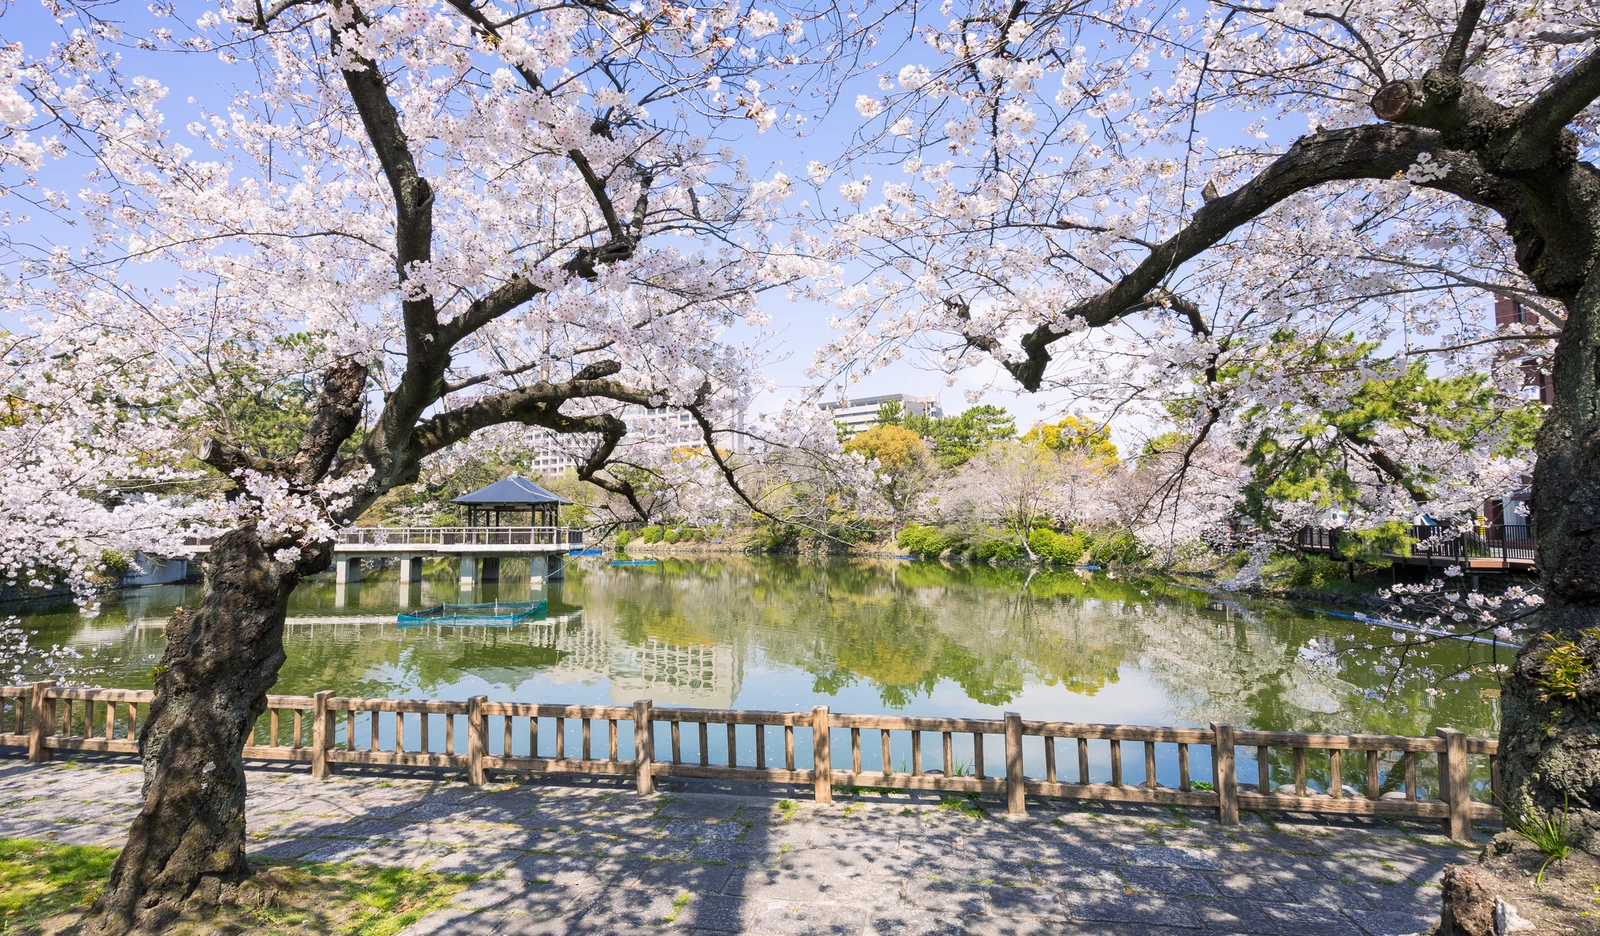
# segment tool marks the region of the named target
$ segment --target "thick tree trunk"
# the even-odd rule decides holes
[[[1554,359],[1555,400],[1539,435],[1533,495],[1533,519],[1545,602],[1539,633],[1523,648],[1504,683],[1501,746],[1507,806],[1515,812],[1559,813],[1566,808],[1577,844],[1592,854],[1600,855],[1600,273],[1592,272],[1576,300],[1567,304],[1568,316]]]
[[[302,575],[293,563],[275,562],[264,549],[253,526],[226,533],[211,549],[205,563],[205,589],[199,608],[175,610],[167,630],[168,642],[156,682],[156,697],[139,739],[144,771],[144,802],[96,909],[95,930],[102,933],[157,932],[207,879],[225,882],[241,879],[250,873],[245,858],[245,781],[241,753],[284,661],[283,633],[287,599]]]

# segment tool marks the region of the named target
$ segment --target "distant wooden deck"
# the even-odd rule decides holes
[[[1430,525],[1413,525],[1411,535],[1417,541],[1406,554],[1386,553],[1383,557],[1395,565],[1413,567],[1445,568],[1458,565],[1464,572],[1483,574],[1533,574],[1536,570],[1535,561],[1536,551],[1530,528],[1526,525],[1496,524],[1456,532],[1453,528]],[[1296,537],[1296,545],[1304,552],[1326,555],[1336,559],[1346,558],[1339,548],[1340,529],[1301,528]]]
[[[377,555],[442,555],[446,554],[513,555],[542,552],[561,553],[583,546],[583,530],[565,527],[403,527],[361,526],[345,528],[337,534],[335,552],[342,554]],[[198,554],[207,552],[215,537],[189,537],[185,542]]]

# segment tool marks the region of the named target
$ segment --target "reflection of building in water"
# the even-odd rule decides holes
[[[599,676],[608,679],[611,700],[624,705],[648,696],[657,705],[671,704],[723,708],[731,707],[742,685],[742,666],[730,647],[719,645],[675,645],[650,637],[640,646],[622,641],[613,628],[589,622],[576,621],[539,628],[547,633],[548,642],[539,644],[559,651],[562,659],[542,674],[556,681],[587,681]]]

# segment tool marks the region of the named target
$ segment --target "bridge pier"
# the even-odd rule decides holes
[[[464,589],[475,588],[478,580],[478,557],[470,554],[463,554],[460,559],[459,574],[459,585]]]
[[[542,587],[549,572],[549,561],[546,555],[539,553],[528,555],[530,569],[529,576],[530,589]]]
[[[403,584],[408,584],[420,581],[422,576],[422,556],[402,554],[396,558],[399,565],[399,581]]]
[[[479,580],[483,582],[498,582],[500,578],[500,557],[479,557]]]
[[[361,579],[361,557],[335,553],[335,564],[336,584],[358,583]]]

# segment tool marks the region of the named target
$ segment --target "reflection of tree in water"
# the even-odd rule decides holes
[[[1029,685],[1056,686],[1088,697],[1117,681],[1125,664],[1158,683],[1175,722],[1203,724],[1214,719],[1275,730],[1342,730],[1424,735],[1445,724],[1480,734],[1493,732],[1493,711],[1478,695],[1488,678],[1458,684],[1438,677],[1488,653],[1455,644],[1426,651],[1423,670],[1382,699],[1369,694],[1388,685],[1375,653],[1352,649],[1344,634],[1387,640],[1389,632],[1262,603],[1224,601],[1203,592],[1074,572],[897,562],[803,562],[785,558],[721,557],[705,561],[668,560],[656,568],[581,567],[548,592],[554,616],[582,606],[583,614],[562,627],[481,634],[398,632],[370,600],[393,601],[392,584],[376,575],[352,613],[374,618],[366,627],[292,627],[278,692],[298,694],[328,687],[346,694],[456,697],[462,680],[483,680],[500,692],[541,676],[562,683],[608,680],[617,702],[648,694],[667,704],[732,705],[739,697],[746,665],[808,672],[818,695],[866,686],[890,709],[913,709],[945,682],[984,705],[1007,705]],[[24,622],[46,642],[73,643],[111,674],[111,684],[143,688],[160,653],[161,632],[134,624],[139,618],[164,619],[175,605],[197,599],[196,589],[147,589],[107,605],[99,619],[82,619],[70,605],[40,609]],[[295,599],[296,613],[326,614],[333,606],[331,586],[314,583]],[[1341,650],[1332,669],[1308,663],[1306,648],[1333,637]],[[436,590],[454,587],[451,569],[440,569]]]
[[[1378,655],[1359,646],[1391,638],[1383,629],[1266,604],[1246,605],[1151,583],[1147,587],[1162,599],[1156,614],[1139,616],[1145,623],[1143,667],[1166,686],[1175,720],[1201,724],[1214,720],[1272,730],[1382,733],[1420,735],[1445,725],[1479,733],[1494,733],[1494,711],[1480,699],[1478,690],[1491,682],[1483,677],[1456,683],[1440,678],[1486,656],[1484,649],[1453,641],[1419,656],[1417,669],[1390,691],[1390,680],[1377,671]],[[1306,651],[1315,642],[1332,640],[1340,650],[1332,667],[1309,661]],[[1430,696],[1428,688],[1447,690]]]
[[[872,686],[886,706],[901,709],[949,679],[975,701],[998,705],[1013,699],[1030,680],[1090,693],[1116,678],[1118,664],[1137,646],[1128,646],[1126,629],[1115,626],[1114,604],[1086,605],[1067,596],[1040,592],[1055,575],[1030,577],[1023,570],[856,562],[799,563],[784,559],[732,558],[705,562],[667,561],[657,570],[603,570],[568,582],[569,596],[585,606],[590,620],[607,619],[632,641],[653,637],[670,642],[714,641],[735,647],[741,659],[753,651],[770,661],[801,668],[815,677],[814,690],[827,695],[861,682]]]

